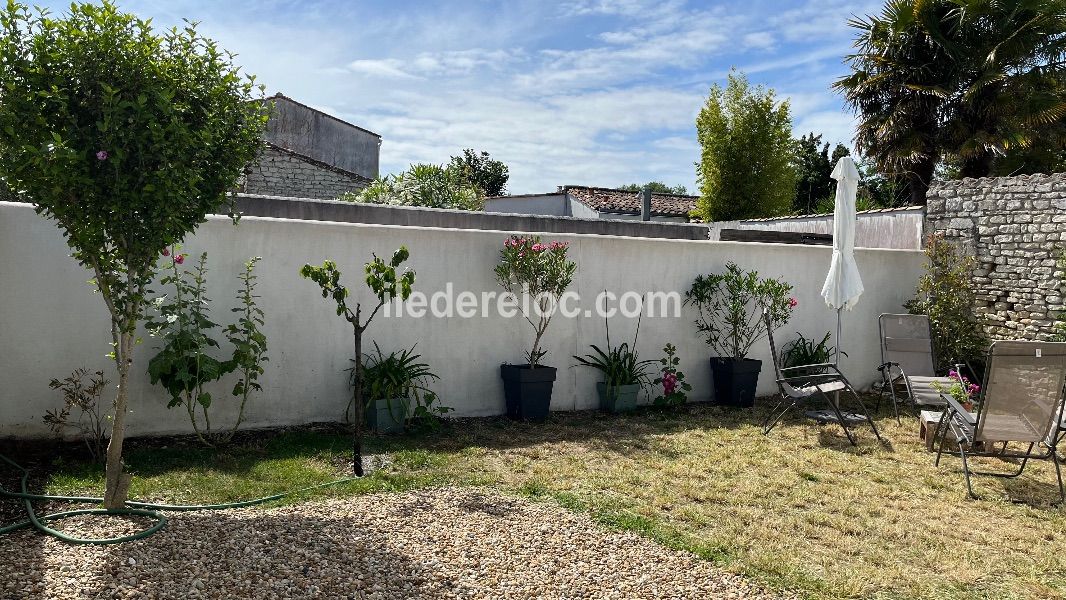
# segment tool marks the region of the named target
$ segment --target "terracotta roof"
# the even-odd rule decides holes
[[[616,189],[581,186],[563,186],[562,191],[595,210],[602,213],[640,214],[642,209],[642,193]],[[695,209],[698,196],[693,196],[655,193],[652,197],[652,216],[688,217],[690,212]]]

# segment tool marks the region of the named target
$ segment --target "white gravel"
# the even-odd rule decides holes
[[[371,495],[274,508],[171,514],[167,528],[145,540],[114,546],[73,546],[28,530],[0,538],[0,598],[433,598],[779,598],[738,577],[684,552],[673,551],[635,534],[611,531],[555,505],[505,497],[486,490],[444,488],[403,493]],[[136,522],[69,520],[62,528],[81,534],[106,535],[135,529]]]

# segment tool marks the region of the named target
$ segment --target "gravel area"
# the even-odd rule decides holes
[[[555,505],[501,496],[487,490],[444,488],[392,494],[379,494],[274,508],[171,514],[167,528],[148,539],[116,546],[72,546],[27,530],[0,539],[0,598],[367,598],[781,598],[687,553],[670,550],[635,534],[611,531]],[[103,535],[135,530],[139,523],[129,520],[69,520],[62,529],[82,534]]]

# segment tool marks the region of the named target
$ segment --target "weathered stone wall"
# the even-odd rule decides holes
[[[1046,175],[972,179],[936,184],[929,191],[927,213],[927,231],[939,231],[978,261],[972,279],[976,291],[977,303],[976,310],[989,336],[995,339],[1049,339],[1054,333],[1055,321],[1065,308],[1058,260],[1066,243],[1066,173]]]
[[[334,199],[349,191],[357,192],[365,188],[370,181],[361,176],[273,145],[268,145],[259,160],[248,167],[239,190],[246,193],[288,197],[323,199]]]

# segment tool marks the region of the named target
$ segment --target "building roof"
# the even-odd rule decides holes
[[[594,210],[603,213],[628,214],[640,214],[642,210],[642,193],[625,190],[584,186],[563,186],[561,190]],[[652,216],[687,217],[696,208],[697,196],[654,193],[652,197]]]
[[[265,102],[282,100],[291,103],[318,114],[356,130],[358,130],[376,137],[380,139],[381,135],[362,127],[354,124],[322,110],[311,106],[287,96],[280,92],[278,92],[273,95],[265,98]]]

